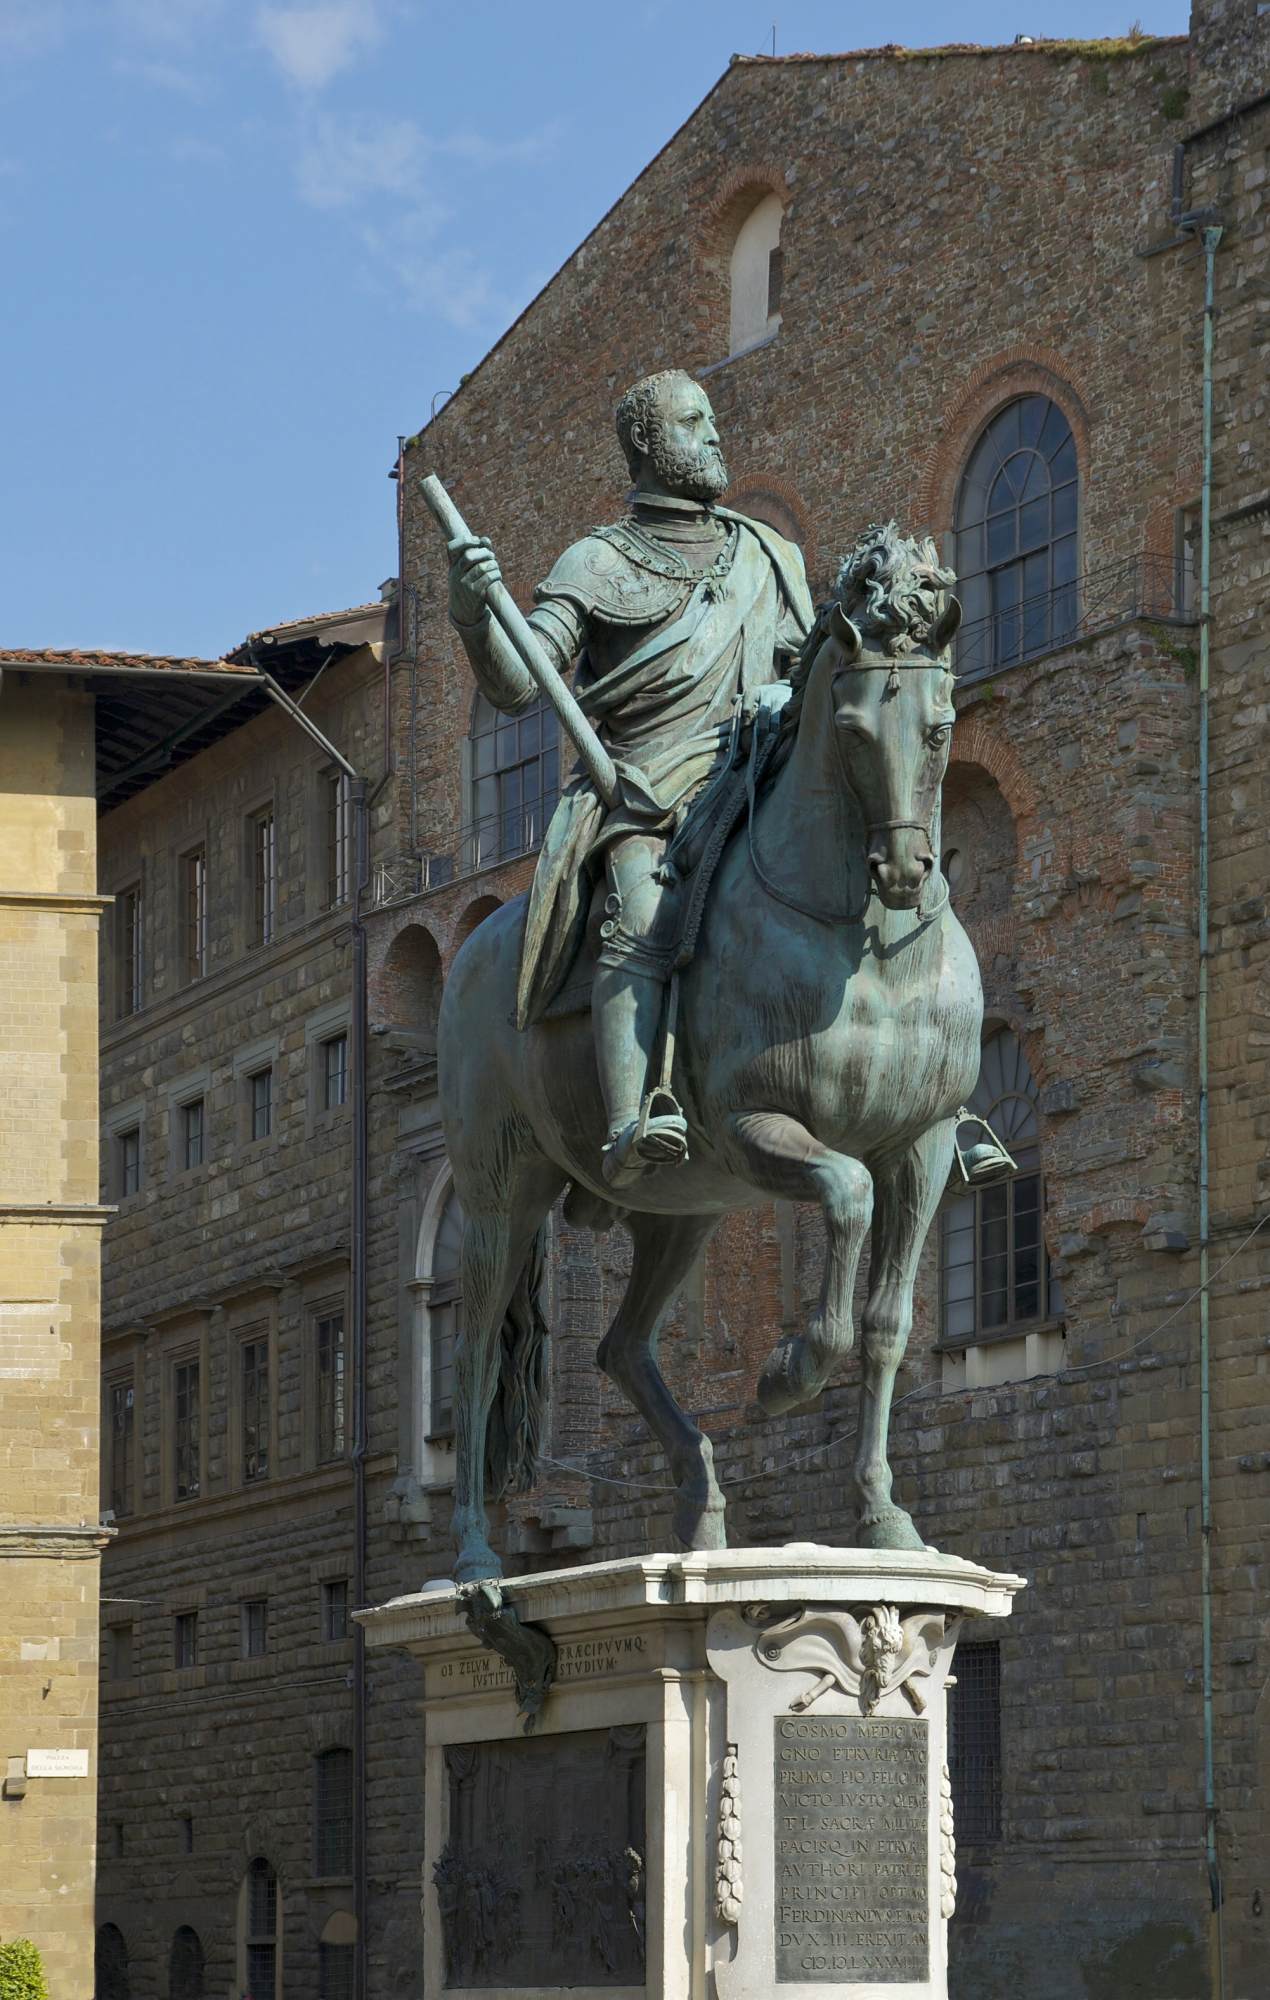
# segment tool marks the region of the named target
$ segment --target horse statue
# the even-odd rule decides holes
[[[563,1191],[569,1218],[605,1227],[620,1215],[633,1241],[633,1263],[622,1304],[597,1350],[597,1364],[621,1387],[665,1450],[675,1483],[673,1530],[684,1548],[724,1547],[724,1504],[709,1440],[676,1402],[658,1366],[658,1333],[680,1287],[724,1214],[781,1199],[819,1204],[828,1242],[819,1300],[804,1329],[779,1340],[761,1370],[756,1397],[768,1416],[795,1410],[816,1398],[853,1346],[853,1288],[866,1233],[872,1237],[854,1477],[859,1547],[921,1549],[925,1543],[893,1493],[886,1446],[894,1381],[910,1334],[915,1267],[952,1167],[957,1114],[977,1079],[983,1005],[978,967],[938,866],[940,793],[955,716],[949,650],[961,613],[932,542],[902,538],[893,523],[860,537],[814,623],[762,760],[752,750],[746,802],[718,863],[691,959],[681,970],[673,1077],[689,1123],[689,1156],[616,1196],[599,1175],[605,1120],[586,1013],[514,1026],[525,898],[507,904],[478,927],[457,955],[441,1005],[438,1056],[443,1127],[465,1222],[462,1252],[463,1329],[456,1355],[456,1580],[471,1583],[501,1570],[488,1538],[485,1499],[530,1484],[545,1397],[544,1324],[537,1303],[545,1219]]]

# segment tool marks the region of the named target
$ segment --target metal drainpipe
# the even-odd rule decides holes
[[[367,937],[361,908],[368,879],[369,846],[366,780],[358,778],[352,788],[355,872],[352,926],[352,1002],[350,1052],[352,1095],[352,1165],[350,1263],[353,1368],[354,1600],[358,1609],[366,1603],[367,1532],[366,1477],[367,1429],[367,1294],[368,1116],[367,1097]],[[367,1692],[364,1630],[355,1623],[353,1667],[354,1913],[355,1917],[354,2000],[367,2000],[367,1923],[368,1901],[367,1834]]]
[[[1208,1034],[1210,871],[1210,636],[1212,437],[1215,258],[1222,227],[1208,224],[1199,233],[1205,259],[1204,330],[1203,334],[1199,677],[1198,1006],[1199,1236],[1202,1687],[1205,1838],[1211,1905],[1217,1924],[1217,1989],[1220,2000],[1225,1993],[1222,1910],[1223,1892],[1218,1851],[1214,1740],[1211,1436],[1211,1358],[1209,1297],[1210,1233],[1209,1061]]]

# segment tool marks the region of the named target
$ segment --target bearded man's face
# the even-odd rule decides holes
[[[705,503],[716,501],[728,487],[728,475],[719,444],[713,411],[703,389],[691,382],[676,382],[668,388],[648,422],[648,457],[654,473],[668,491],[681,497]]]

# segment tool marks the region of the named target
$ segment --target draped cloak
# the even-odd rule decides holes
[[[689,579],[648,605],[649,621],[637,623],[641,578],[613,574],[615,565],[635,567],[605,542],[591,536],[567,552],[534,596],[545,606],[564,597],[581,613],[587,636],[574,681],[576,697],[616,762],[641,771],[664,810],[663,832],[677,828],[694,796],[735,756],[742,709],[782,675],[783,661],[797,654],[814,618],[799,549],[765,524],[718,508],[718,518],[736,526],[737,545],[726,579]],[[650,830],[648,818],[603,805],[590,778],[576,768],[547,829],[530,894],[517,999],[518,1027],[540,1018],[567,979],[585,932],[595,865],[609,843],[629,833]],[[588,587],[588,572],[607,572],[599,588]]]

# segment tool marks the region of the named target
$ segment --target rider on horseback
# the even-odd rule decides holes
[[[539,859],[526,926],[518,1009],[520,1026],[540,1017],[559,991],[584,933],[592,873],[602,857],[608,889],[591,1000],[599,1073],[609,1123],[601,1171],[614,1189],[687,1155],[687,1122],[667,1091],[646,1100],[649,1067],[678,943],[668,846],[695,796],[736,761],[743,724],[801,647],[813,618],[800,552],[772,528],[716,505],[728,482],[713,412],[703,388],[682,370],[667,370],[634,384],[617,409],[617,434],[634,480],[629,512],[621,523],[592,530],[564,553],[538,591],[529,624],[562,674],[575,664],[578,702],[630,784],[620,804],[606,809],[590,779],[577,773],[562,797]],[[450,542],[450,611],[481,689],[495,707],[514,714],[539,700],[539,688],[486,606],[500,572],[488,540],[469,536]]]

